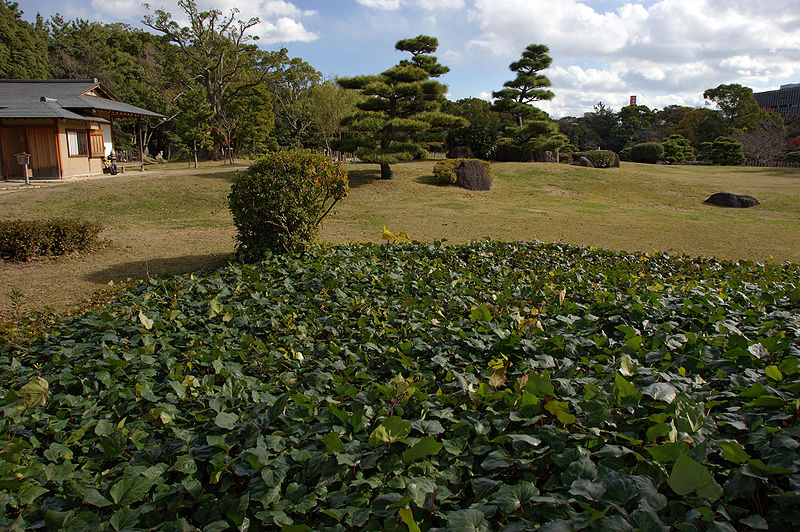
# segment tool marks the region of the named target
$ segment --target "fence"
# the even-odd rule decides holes
[[[800,168],[800,162],[791,162],[773,161],[747,160],[743,166],[754,167],[766,167],[789,168]]]

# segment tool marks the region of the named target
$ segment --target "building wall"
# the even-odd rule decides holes
[[[89,158],[88,156],[70,157],[69,154],[67,140],[67,130],[96,130],[100,129],[100,124],[71,120],[60,120],[58,133],[59,151],[61,155],[62,173],[62,177],[73,177],[102,174],[102,160],[99,158]]]
[[[754,93],[756,100],[761,108],[787,116],[800,116],[800,84],[783,86],[778,90]]]

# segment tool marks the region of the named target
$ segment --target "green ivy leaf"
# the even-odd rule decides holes
[[[142,477],[123,477],[112,486],[109,493],[115,503],[121,506],[129,506],[134,503],[141,501],[155,483],[155,480]]]
[[[443,447],[442,443],[438,442],[435,438],[426,435],[410,448],[404,451],[402,455],[403,461],[408,464],[425,457],[437,455]]]
[[[414,519],[412,509],[402,508],[397,512],[402,521],[407,527],[409,532],[422,532]]]
[[[766,367],[765,371],[767,376],[772,379],[779,382],[783,379],[783,375],[778,367],[774,365],[771,365]]]
[[[725,458],[730,461],[736,463],[746,463],[750,458],[750,457],[739,442],[732,440],[719,440],[715,442],[721,449]]]
[[[387,419],[370,434],[369,441],[370,445],[374,446],[378,446],[385,443],[389,443],[404,442],[406,437],[409,435],[411,428],[411,423],[397,416],[392,416]]]
[[[481,511],[476,509],[466,509],[462,510],[451,511],[447,513],[448,526],[447,529],[453,532],[484,532],[490,529],[489,525]]]
[[[234,413],[230,412],[221,412],[216,415],[214,422],[217,426],[224,429],[231,430],[235,428],[235,424],[238,419],[238,415]]]
[[[668,483],[673,490],[680,496],[687,495],[694,492],[699,496],[708,499],[715,500],[721,496],[723,492],[722,487],[716,482],[711,474],[706,467],[695,461],[687,455],[683,455],[676,460],[671,473],[668,479]]]
[[[549,412],[557,417],[559,421],[565,425],[573,424],[577,418],[569,412],[569,403],[553,400],[546,402],[545,405],[545,409]]]

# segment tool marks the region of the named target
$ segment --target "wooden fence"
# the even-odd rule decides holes
[[[787,168],[800,168],[800,162],[791,162],[773,161],[769,161],[747,160],[743,166],[754,167],[764,167]]]

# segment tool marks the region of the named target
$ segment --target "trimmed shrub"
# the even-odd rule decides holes
[[[228,199],[229,205],[237,231],[237,252],[247,260],[255,260],[270,252],[288,252],[305,246],[317,236],[323,219],[331,212],[335,204],[346,196],[348,189],[347,171],[339,164],[332,161],[329,157],[303,150],[290,150],[271,153],[255,162],[244,171],[235,173]]]
[[[794,151],[787,153],[785,157],[784,158],[784,162],[789,163],[800,163],[800,151]]]
[[[57,219],[0,221],[0,257],[6,260],[17,261],[26,261],[40,257],[59,256],[74,252],[90,250],[98,245],[98,235],[102,228],[98,225],[84,220],[65,218],[55,218]]]
[[[615,151],[607,150],[592,150],[588,151],[579,152],[571,154],[575,161],[581,157],[585,157],[592,163],[595,168],[608,168],[615,165],[616,157]]]
[[[457,180],[457,170],[462,162],[471,159],[458,158],[456,159],[448,159],[442,160],[436,163],[433,168],[434,184],[442,186],[446,186],[455,185]],[[481,161],[486,169],[487,173],[491,176],[490,170],[491,166],[488,161]]]
[[[493,129],[482,125],[474,125],[449,131],[446,136],[446,146],[448,151],[457,146],[468,146],[472,151],[475,157],[479,159],[490,159],[494,157],[497,145],[497,134]]]
[[[745,162],[746,159],[743,152],[742,144],[734,139],[729,137],[717,137],[713,142],[709,143],[704,142],[700,146],[700,157],[704,160],[715,165],[739,165]]]
[[[509,143],[501,143],[496,146],[495,160],[505,162],[527,162],[532,160],[533,156],[532,150]]]
[[[663,140],[664,155],[664,159],[671,163],[677,163],[692,159],[694,156],[694,149],[690,146],[690,141],[681,135],[677,134],[674,134]]]
[[[561,163],[568,164],[572,162],[573,162],[574,153],[560,153],[559,158],[559,162]]]
[[[627,147],[622,149],[619,153],[620,159],[622,161],[630,162],[632,161],[631,156],[632,147]]]
[[[664,145],[655,142],[639,143],[631,147],[630,157],[633,162],[653,164],[657,163],[664,157]]]

